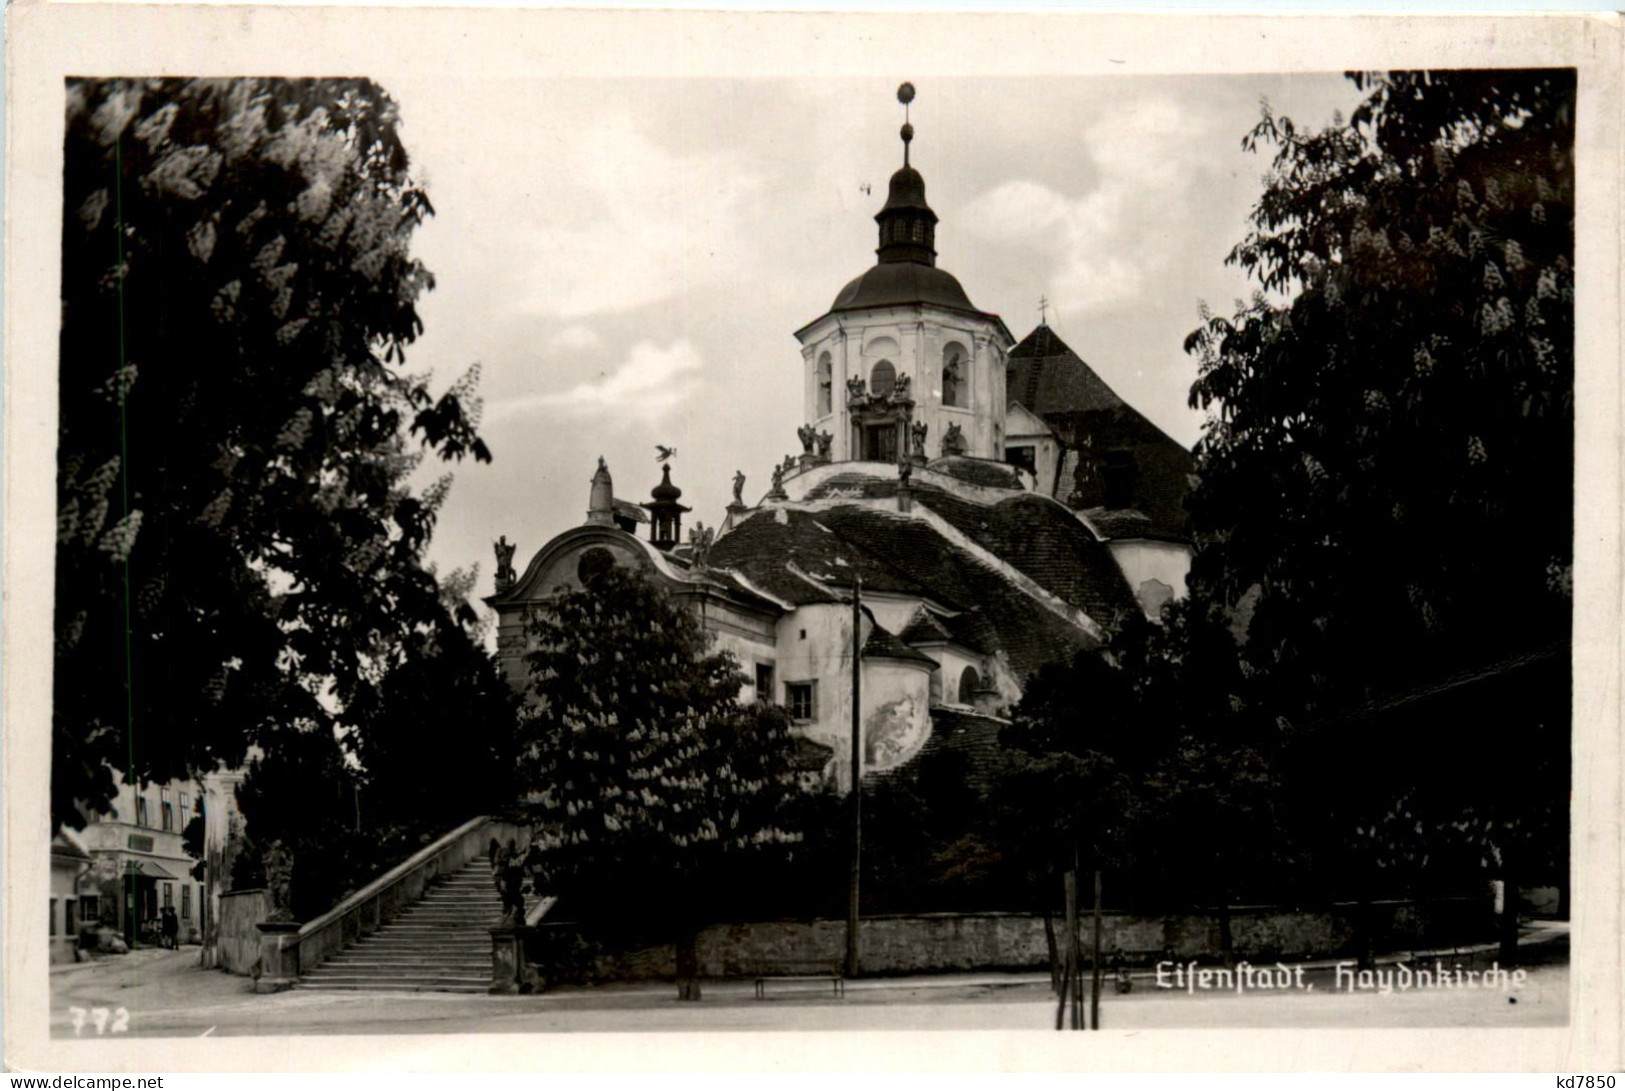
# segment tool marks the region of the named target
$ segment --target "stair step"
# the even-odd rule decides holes
[[[385,925],[341,950],[301,977],[295,987],[309,990],[423,992],[485,994],[491,985],[491,947],[489,930],[503,919],[503,904],[483,857],[459,871],[437,878],[415,903],[403,908]]]
[[[486,962],[462,966],[382,966],[372,963],[345,963],[342,967],[324,963],[319,968],[306,974],[306,980],[331,980],[337,977],[376,977],[380,980],[412,979],[450,977],[477,977],[484,980],[491,980],[491,962],[488,958]]]
[[[485,995],[491,991],[491,981],[483,985],[401,984],[380,985],[369,982],[303,982],[294,983],[294,989],[308,989],[314,992],[432,992],[465,993],[469,995]]]

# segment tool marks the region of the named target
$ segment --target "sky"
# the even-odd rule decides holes
[[[897,79],[382,79],[401,109],[403,139],[437,213],[417,234],[413,248],[437,279],[419,307],[426,331],[408,355],[409,371],[429,370],[441,390],[477,363],[491,465],[458,464],[430,554],[442,571],[480,565],[479,595],[492,593],[493,540],[506,534],[520,570],[552,536],[582,522],[598,455],[609,463],[618,497],[642,502],[660,479],[655,444],[677,448],[672,477],[694,510],[684,525],[720,523],[735,469],[745,472],[747,503],[766,493],[772,465],[800,448],[802,362],[793,331],[823,314],[842,286],[874,263],[877,212],[891,174],[902,164]],[[1196,442],[1202,418],[1186,404],[1196,364],[1181,350],[1203,300],[1222,313],[1253,290],[1241,271],[1223,264],[1260,192],[1267,161],[1240,148],[1264,101],[1302,124],[1322,125],[1352,109],[1358,94],[1338,73],[1321,75],[934,79],[916,82],[912,163],[922,173],[938,223],[938,265],[957,276],[976,307],[999,314],[1018,340],[1034,329],[1045,297],[1051,327],[1124,398],[1184,445]],[[446,469],[424,465],[425,482]]]

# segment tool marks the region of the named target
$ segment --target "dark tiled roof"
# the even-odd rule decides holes
[[[967,483],[986,487],[1019,490],[1024,488],[1017,471],[1006,463],[966,456],[951,456],[934,460],[930,465],[931,469],[940,471]]]
[[[697,570],[690,568],[689,575],[690,583],[697,587],[709,584],[721,588],[733,599],[778,613],[779,604],[764,597],[753,590],[729,572],[718,570],[712,567]]]
[[[616,517],[628,519],[640,523],[649,523],[649,517],[646,511],[639,504],[618,498],[613,498],[613,512]]]
[[[90,853],[75,839],[59,831],[52,839],[50,843],[50,855],[75,859],[87,860],[92,858]]]
[[[1064,506],[1038,494],[1012,492],[1007,498],[991,504],[965,499],[936,486],[917,481],[910,487],[915,498],[964,534],[1060,598],[1085,612],[1099,623],[1110,628],[1115,616],[1139,611],[1120,569],[1107,548]],[[867,498],[892,498],[897,494],[898,482],[854,470],[833,475],[810,490],[806,499],[814,500],[857,490]]]
[[[1000,733],[1007,721],[972,712],[938,707],[931,710],[932,731],[929,738],[919,753],[898,768],[875,776],[874,780],[891,780],[916,776],[922,772],[922,766],[951,762],[959,766],[957,779],[984,795],[995,784],[1005,758],[1005,750],[1000,741]]]
[[[1106,522],[1123,528],[1122,533],[1109,531],[1097,519],[1094,524],[1110,537],[1146,537],[1172,541],[1189,541],[1185,503],[1194,462],[1192,454],[1129,405],[1046,325],[1040,325],[1010,352],[1007,367],[1007,399],[1019,403],[1048,423],[1066,447],[1092,463],[1077,481],[1061,480],[1058,496],[1079,509],[1096,509],[1104,504],[1104,476],[1100,461],[1109,450],[1129,452],[1134,468],[1133,504],[1126,510],[1140,513],[1138,523],[1109,518]]]
[[[1114,616],[1139,609],[1110,550],[1064,507],[1037,494],[1017,494],[994,505],[975,504],[938,489],[916,489],[917,498],[967,536],[1058,597],[1079,608],[1103,626],[1112,627]]]
[[[835,313],[875,307],[923,303],[969,313],[982,314],[972,304],[958,280],[945,270],[918,262],[881,262],[844,285],[828,311]]]
[[[845,542],[854,544],[870,557],[906,573],[923,598],[962,612],[952,620],[952,630],[967,647],[989,651],[1004,650],[1016,675],[1024,677],[1046,663],[1070,658],[1080,648],[1094,645],[1091,637],[1016,587],[1009,578],[954,545],[923,520],[856,505],[834,507],[818,514]],[[865,588],[872,586],[865,574]]]
[[[908,644],[915,644],[938,641],[946,641],[952,638],[948,630],[931,612],[922,608],[915,613],[908,624],[899,635],[900,639]]]
[[[826,521],[827,512],[809,512],[786,506],[759,511],[716,541],[708,560],[712,566],[734,569],[769,593],[797,604],[838,601],[842,596],[834,590],[822,590],[826,585],[836,589],[850,586],[855,576],[861,577],[866,589],[930,598],[927,588],[909,576],[907,566],[895,566],[856,542],[845,539]],[[792,564],[811,580],[789,570]]]
[[[872,626],[870,634],[861,651],[862,656],[866,658],[886,658],[923,663],[935,666],[935,660],[915,650],[877,623]]]
[[[792,741],[793,749],[790,760],[791,767],[797,771],[808,772],[817,772],[823,770],[835,753],[833,748],[799,734],[794,736]]]
[[[1019,402],[1030,411],[1041,416],[1055,410],[1111,409],[1126,405],[1114,391],[1046,325],[1040,325],[1010,351],[1007,361],[1006,401]]]

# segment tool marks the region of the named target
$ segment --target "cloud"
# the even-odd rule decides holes
[[[644,135],[627,116],[585,120],[545,168],[554,187],[564,193],[534,236],[534,259],[528,281],[532,290],[521,306],[526,311],[572,318],[626,312],[685,293],[708,289],[737,280],[739,255],[747,251],[747,225],[759,224],[765,215],[766,181],[745,153],[732,149],[671,153]]]
[[[491,407],[494,415],[502,419],[532,411],[551,411],[573,417],[613,416],[617,419],[645,424],[657,421],[685,402],[696,391],[704,366],[703,358],[692,342],[684,337],[664,348],[646,340],[632,346],[625,361],[612,370],[604,369],[594,381],[579,383],[568,390],[519,398]]]
[[[971,200],[963,214],[967,231],[989,245],[1015,250],[1046,279],[1046,289],[1064,313],[1095,313],[1117,310],[1134,303],[1180,255],[1168,221],[1192,215],[1197,203],[1194,189],[1197,177],[1190,146],[1202,132],[1197,116],[1166,99],[1146,99],[1100,113],[1083,128],[1080,145],[1096,169],[1082,192],[1068,193],[1022,177],[1005,181]]]
[[[548,348],[550,352],[580,352],[602,347],[602,338],[592,327],[577,323],[563,327],[549,337]]]

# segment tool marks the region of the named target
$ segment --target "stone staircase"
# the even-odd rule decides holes
[[[492,943],[489,929],[501,919],[502,906],[486,860],[482,856],[426,890],[422,898],[372,934],[343,949],[297,980],[296,989],[486,993],[492,983]]]

